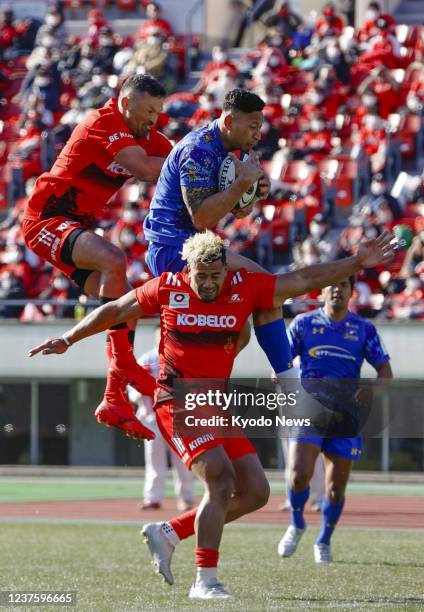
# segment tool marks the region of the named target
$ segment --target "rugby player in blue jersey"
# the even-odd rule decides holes
[[[268,194],[270,183],[268,177],[264,175],[256,154],[252,150],[261,138],[262,112],[265,104],[259,96],[244,89],[234,89],[226,95],[221,116],[210,124],[187,135],[176,145],[168,157],[161,171],[149,213],[144,222],[144,233],[149,242],[147,262],[152,273],[157,276],[166,271],[175,272],[183,270],[185,264],[181,257],[182,246],[185,240],[196,232],[212,228],[226,215],[231,212],[238,218],[246,216],[252,211],[252,205],[241,210],[235,208],[242,195],[259,179],[257,197],[262,198]],[[291,354],[286,332],[281,315],[281,308],[270,310],[254,312],[255,332],[259,343],[266,354],[277,376],[291,368]],[[229,153],[238,150],[249,152],[249,158],[242,163],[234,156],[236,167],[236,181],[222,193],[218,188],[218,174],[221,163]],[[265,272],[260,266],[245,257],[227,250],[226,257],[229,270],[244,268],[250,272]]]
[[[364,359],[376,369],[378,379],[392,379],[392,372],[388,355],[373,324],[349,310],[348,306],[354,284],[354,276],[323,289],[324,307],[295,317],[289,329],[289,337],[293,358],[300,356],[300,374],[304,388],[313,387],[315,398],[323,397],[322,403],[326,405],[326,397],[334,403],[333,408],[346,417],[349,423],[359,418],[359,407],[352,398],[358,390],[358,381]],[[326,476],[326,489],[322,509],[322,527],[314,547],[314,558],[317,563],[327,563],[332,561],[330,539],[343,510],[346,487],[354,459],[359,460],[361,453],[361,437],[297,437],[289,441],[289,475],[288,498],[290,503],[291,523],[280,542],[277,550],[281,557],[290,557],[295,551],[306,528],[303,512],[309,493],[309,484],[319,452],[323,452]],[[367,394],[367,390],[363,389],[359,393]]]

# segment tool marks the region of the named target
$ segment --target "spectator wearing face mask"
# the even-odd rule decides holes
[[[298,151],[303,156],[308,155],[315,161],[322,159],[328,155],[332,149],[331,140],[332,136],[331,132],[327,127],[326,123],[322,115],[316,114],[318,115],[312,115],[308,128],[300,139],[295,142]]]
[[[115,97],[115,89],[109,86],[108,81],[109,76],[107,70],[101,67],[94,67],[92,79],[89,81],[78,90],[78,97],[82,109],[98,108],[104,105],[108,99]]]
[[[402,66],[403,62],[401,55],[401,49],[400,44],[395,35],[391,33],[390,22],[383,18],[377,19],[377,31],[376,35],[372,37],[363,45],[365,49],[363,53],[359,56],[355,71],[366,71],[377,67],[384,66],[388,69],[394,69]]]
[[[341,49],[337,39],[331,39],[320,52],[321,59],[326,65],[331,66],[334,70],[336,79],[343,83],[348,84],[350,79],[350,66],[344,54]]]
[[[12,47],[17,41],[19,37],[19,33],[18,30],[14,24],[14,15],[13,11],[10,7],[6,7],[1,11],[0,22],[0,49],[5,50]]]
[[[417,265],[424,261],[424,217],[421,216],[416,218],[414,226],[416,234],[412,241],[412,243],[407,251],[399,274],[400,278],[406,279],[413,274]]]
[[[310,235],[319,255],[319,261],[324,262],[335,260],[339,250],[339,245],[338,241],[339,237],[339,231],[331,226],[322,213],[317,213],[312,219],[309,228]]]
[[[392,216],[392,220],[396,221],[402,217],[402,210],[398,200],[390,194],[387,183],[382,174],[377,174],[372,179],[370,187],[369,203],[373,213],[376,213],[378,208],[385,203]]]
[[[199,97],[199,105],[189,120],[188,124],[191,129],[202,127],[217,118],[220,114],[221,109],[217,106],[214,94],[208,93],[210,94],[204,94]]]
[[[398,294],[393,296],[389,302],[391,306],[391,316],[397,319],[424,319],[424,299],[423,282],[418,274],[413,274],[405,280],[405,288]]]
[[[24,290],[26,295],[30,295],[33,276],[33,271],[30,265],[25,259],[25,247],[18,244],[9,244],[0,257],[0,275],[9,272],[14,278],[18,279]]]
[[[222,46],[218,45],[213,47],[212,52],[212,60],[206,64],[200,79],[194,90],[196,93],[202,93],[213,85],[213,83],[220,79],[222,75],[226,75],[235,80],[238,75],[238,69],[236,65],[229,60],[227,51]]]
[[[361,122],[359,132],[353,132],[353,142],[359,142],[371,161],[372,170],[376,173],[380,172],[385,163],[386,137],[385,124],[377,112],[371,112],[364,116]],[[373,164],[373,157],[378,156]],[[376,167],[378,164],[380,167]]]
[[[146,40],[153,32],[160,31],[162,36],[165,40],[173,35],[173,30],[169,22],[162,17],[160,4],[151,1],[146,8],[146,15],[147,19],[141,24],[134,38]]]
[[[47,8],[47,11],[44,24],[39,28],[36,36],[35,43],[36,46],[43,45],[43,39],[46,37],[52,37],[57,43],[57,45],[60,49],[64,45],[68,37],[68,33],[65,26],[65,22],[63,12],[59,10],[56,6],[53,5]]]
[[[106,26],[102,26],[99,32],[98,47],[95,56],[95,65],[101,68],[105,72],[112,75],[114,71],[114,58],[119,49],[119,45],[111,29]]]
[[[26,299],[27,295],[20,279],[14,276],[12,272],[0,268],[0,300]],[[0,305],[0,318],[19,318],[23,310],[24,306],[14,306],[6,304],[4,305]]]
[[[130,74],[134,72],[140,74],[148,74],[157,78],[169,93],[174,89],[176,82],[177,75],[176,56],[168,53],[168,48],[164,43],[164,36],[162,30],[158,29],[152,31],[150,36],[146,39],[137,41],[136,50],[132,59],[126,68],[126,73]]]
[[[89,23],[89,27],[86,33],[83,38],[82,42],[92,46],[97,47],[99,42],[101,28],[110,27],[106,18],[102,11],[99,9],[94,8],[89,10],[87,15],[87,19]]]
[[[80,289],[67,277],[58,271],[55,271],[51,279],[50,287],[40,293],[40,299],[49,300],[54,300],[60,302],[64,302],[68,300],[77,300],[81,294]],[[41,307],[41,310],[46,317],[59,319],[66,318],[74,318],[75,306],[63,304],[59,305],[54,305],[46,304]]]
[[[322,39],[328,37],[339,37],[341,34],[345,25],[343,19],[336,12],[335,6],[331,1],[324,6],[322,12],[322,16],[318,18],[315,24],[314,30],[319,39]]]
[[[27,74],[21,85],[20,96],[25,105],[29,96],[33,94],[43,102],[45,108],[53,113],[57,112],[60,108],[61,79],[56,66],[50,62],[44,62],[43,64],[36,67]]]
[[[264,17],[264,22],[267,27],[273,27],[279,29],[283,37],[287,37],[291,38],[296,32],[300,30],[303,24],[302,18],[296,13],[292,9],[288,1],[283,1],[277,13],[274,13]]]
[[[275,84],[281,84],[285,81],[288,71],[287,61],[283,52],[279,46],[274,46],[274,44],[277,40],[274,35],[270,36],[268,35],[260,46],[261,56],[254,72],[260,74],[268,71],[271,76],[271,82]],[[280,35],[277,41],[282,40]]]
[[[378,113],[383,119],[387,119],[390,114],[397,111],[401,103],[401,95],[399,83],[395,80],[390,72],[384,66],[380,66],[370,72],[371,73],[361,84],[358,88],[358,93],[367,95],[376,98],[373,101],[373,108],[377,109]]]
[[[345,102],[346,95],[340,91],[330,92],[327,93],[323,88],[314,83],[313,82],[311,88],[307,90],[303,97],[302,118],[309,122],[311,121],[313,117],[319,115],[323,118],[326,123],[334,119],[340,106]]]
[[[379,2],[369,2],[365,17],[365,22],[358,34],[359,41],[363,42],[369,41],[374,36],[379,34],[378,20],[383,19],[388,23],[390,33],[395,33],[395,21],[389,14],[383,13]]]

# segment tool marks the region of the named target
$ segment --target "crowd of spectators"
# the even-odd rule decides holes
[[[115,96],[123,79],[134,72],[156,75],[169,93],[157,126],[175,142],[192,130],[218,117],[225,93],[236,86],[245,86],[259,94],[266,103],[259,149],[264,167],[273,180],[269,199],[257,203],[251,216],[237,220],[230,216],[216,227],[232,247],[274,270],[289,269],[350,254],[361,239],[375,236],[385,228],[393,230],[398,240],[397,257],[388,269],[362,273],[355,288],[355,307],[366,316],[393,318],[424,318],[424,176],[419,178],[419,164],[424,154],[424,27],[396,25],[391,16],[383,13],[378,2],[370,2],[364,24],[356,31],[351,24],[350,2],[327,3],[321,12],[304,20],[291,9],[289,2],[280,2],[260,17],[267,32],[257,48],[232,51],[216,45],[196,84],[187,80],[185,52],[196,57],[196,39],[183,40],[162,15],[159,4],[145,2],[145,18],[133,35],[122,37],[98,7],[87,10],[87,31],[77,38],[68,34],[65,5],[76,7],[75,3],[50,2],[43,24],[34,19],[16,20],[12,9],[3,9],[0,19],[0,213],[0,299],[53,299],[43,305],[14,306],[13,302],[0,307],[0,316],[30,318],[77,316],[84,312],[83,297],[76,308],[63,301],[80,297],[72,283],[25,248],[18,222],[36,177],[49,168],[75,126],[89,112]],[[143,221],[155,186],[129,181],[113,199],[96,229],[127,252],[129,280],[138,285],[150,277],[144,258],[147,247],[143,234]],[[319,295],[313,294],[285,308],[289,315],[310,308]],[[114,1],[129,14],[141,3],[128,0]]]

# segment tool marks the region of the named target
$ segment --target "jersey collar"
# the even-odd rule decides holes
[[[335,327],[344,323],[350,318],[351,312],[348,310],[347,314],[343,319],[336,321],[330,318],[325,312],[323,307],[320,307],[320,312],[322,316],[330,325]]]
[[[226,155],[227,151],[223,145],[219,129],[218,122],[218,118],[211,123],[211,125],[215,139],[215,141],[219,146],[224,154]]]

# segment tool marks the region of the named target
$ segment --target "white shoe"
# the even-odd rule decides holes
[[[193,584],[190,590],[189,597],[191,599],[228,599],[233,596],[224,588],[223,584],[216,580],[209,582],[197,582]]]
[[[279,556],[284,557],[289,557],[293,555],[296,550],[302,536],[306,529],[300,529],[290,525],[287,529],[284,535],[280,541],[278,547],[278,552]]]
[[[170,585],[174,584],[174,580],[170,566],[172,557],[175,547],[171,544],[163,533],[161,528],[162,524],[161,522],[145,524],[140,533],[144,538],[145,543],[147,543],[152,558],[152,562],[156,569],[156,573],[162,575],[165,581]]]
[[[314,557],[316,563],[332,563],[333,561],[330,545],[324,543],[314,544]]]

